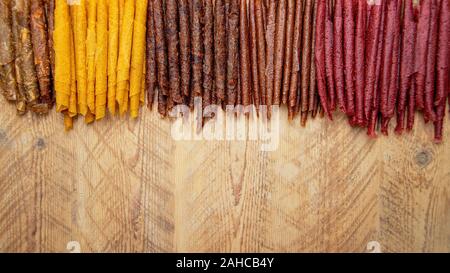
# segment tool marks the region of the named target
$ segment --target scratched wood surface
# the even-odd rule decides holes
[[[282,110],[279,148],[272,152],[260,152],[260,141],[174,141],[171,136],[171,123],[160,119],[156,114],[145,111],[137,121],[108,119],[88,127],[78,120],[72,132],[64,133],[61,115],[53,113],[41,118],[30,115],[20,118],[15,115],[14,106],[6,104],[1,97],[0,124],[0,252],[67,252],[68,242],[78,241],[82,252],[231,252],[366,252],[368,243],[376,240],[383,252],[450,252],[450,131],[447,126],[444,144],[432,144],[432,128],[419,121],[412,135],[383,137],[376,140],[368,139],[363,131],[350,128],[342,115],[333,123],[323,120],[311,121],[305,129],[299,128],[298,121],[289,125]]]

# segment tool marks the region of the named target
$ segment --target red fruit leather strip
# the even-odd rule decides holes
[[[318,93],[322,107],[329,118],[332,120],[332,116],[329,110],[328,106],[328,102],[326,88],[325,58],[325,21],[327,20],[326,11],[326,0],[317,0],[317,10],[316,23],[315,36],[316,40],[315,47],[315,58],[317,81]]]
[[[252,89],[253,93],[251,94],[253,98],[253,103],[258,111],[261,102],[261,98],[259,80],[259,70],[260,68],[258,56],[258,36],[256,24],[255,7],[255,0],[249,0],[249,24],[250,38],[251,60],[251,67]]]
[[[204,0],[204,39],[204,49],[203,72],[203,86],[204,90],[203,95],[203,107],[211,105],[215,99],[213,101],[214,75],[214,25],[213,4],[212,0]]]
[[[416,75],[415,79],[416,89],[416,106],[418,109],[422,109],[426,106],[424,104],[425,84],[427,67],[427,63],[428,43],[430,26],[431,12],[431,8],[432,0],[425,0],[420,2],[420,13],[417,28],[417,36],[415,50],[415,71]]]
[[[157,86],[157,78],[156,59],[155,50],[156,52],[155,37],[154,20],[153,5],[153,1],[149,1],[148,4],[147,18],[146,53],[146,84],[147,102],[147,106],[151,111],[153,106],[155,95],[155,90]]]
[[[192,3],[193,7],[192,14],[191,36],[192,40],[191,54],[192,60],[192,91],[195,97],[201,97],[203,93],[202,83],[203,65],[204,52],[203,43],[203,30],[202,25],[204,12],[203,7],[203,0],[193,0]]]
[[[381,76],[381,71],[383,60],[383,53],[384,31],[384,23],[386,15],[386,1],[381,1],[379,9],[381,14],[380,23],[378,30],[378,34],[376,54],[376,67],[373,74],[374,80],[374,85],[371,106],[371,110],[368,128],[367,134],[371,137],[376,137],[376,127],[378,120],[378,116],[380,108],[380,97],[381,87],[380,82]],[[372,7],[372,10],[379,8],[377,7]]]
[[[181,66],[180,64],[181,74],[181,92],[185,97],[189,96],[190,90],[190,70],[191,66],[190,62],[191,58],[190,39],[190,23],[189,19],[190,17],[189,0],[178,0],[179,23],[179,27],[180,31],[179,35],[180,41],[180,58]]]
[[[403,21],[402,24],[402,41],[401,46],[400,77],[400,92],[398,97],[397,110],[397,125],[395,131],[400,134],[404,129],[405,110],[408,96],[408,93],[412,87],[414,68],[414,52],[417,27],[417,23],[415,19],[414,13],[413,0],[405,0]]]
[[[345,87],[347,116],[353,116],[355,113],[355,104],[354,100],[355,90],[354,79],[355,57],[355,31],[354,12],[354,8],[353,1],[349,0],[345,0],[343,3],[343,16],[344,24],[343,31],[344,39],[343,43],[344,49],[344,67]]]
[[[402,4],[402,0],[396,0],[395,26],[394,37],[393,51],[392,68],[388,100],[388,117],[391,118],[395,115],[395,107],[399,91],[399,75],[400,53],[401,28]]]
[[[436,58],[438,42],[438,29],[439,19],[438,0],[429,0],[433,3],[430,5],[431,11],[430,28],[428,49],[427,56],[427,66],[425,86],[424,103],[424,115],[426,120],[435,121],[436,119],[436,114],[434,110],[434,97],[436,74]]]
[[[260,94],[260,100],[262,105],[266,105],[266,97],[267,95],[265,71],[266,73],[266,55],[265,36],[264,15],[263,15],[265,8],[263,4],[262,0],[254,0],[254,5],[255,5],[254,9],[255,17],[257,40],[258,66],[258,71]]]
[[[416,101],[415,97],[416,87],[412,79],[411,81],[411,87],[408,94],[408,98],[407,115],[406,129],[407,131],[411,131],[413,129],[415,118]]]
[[[301,46],[302,32],[302,17],[303,13],[302,9],[303,9],[302,1],[298,0],[296,3],[296,7],[294,29],[293,48],[292,59],[293,57],[292,64],[291,75],[290,82],[288,108],[288,115],[290,120],[292,120],[294,115],[295,110],[297,103],[297,98],[298,86],[300,71]]]
[[[356,31],[355,48],[356,49],[355,56],[355,68],[356,72],[355,85],[355,124],[359,126],[365,126],[366,122],[364,113],[365,73],[365,38],[367,19],[367,2],[363,0],[358,1],[357,12],[358,12],[357,17]]]
[[[442,0],[440,1],[439,32],[439,36],[437,58],[437,89],[436,96],[433,103],[437,106],[445,102],[447,96],[446,92],[450,92],[450,83],[449,79],[450,69],[450,1]]]
[[[364,105],[365,119],[368,120],[370,119],[372,114],[373,96],[376,91],[375,86],[377,78],[376,73],[377,69],[377,65],[378,47],[380,36],[380,29],[382,25],[382,3],[379,4],[371,5],[366,39],[366,53],[365,57],[366,61],[365,80],[365,88]]]
[[[163,0],[155,0],[153,3],[155,31],[156,58],[157,61],[158,83],[160,93],[165,96],[169,95],[168,69],[167,48],[166,44],[164,20]]]
[[[313,110],[316,98],[317,90],[316,66],[315,57],[316,34],[316,25],[317,9],[317,5],[319,0],[315,1],[312,7],[311,38],[311,49],[310,70],[309,83],[308,106],[308,111],[312,112]]]
[[[309,91],[311,64],[311,45],[312,25],[311,18],[313,7],[312,0],[306,0],[304,13],[303,30],[302,45],[301,78],[301,112],[308,112],[309,102],[308,95],[309,97]]]
[[[252,101],[251,97],[252,91],[251,66],[250,67],[251,59],[251,53],[249,43],[249,27],[248,23],[247,2],[246,0],[240,0],[240,11],[239,15],[240,21],[239,27],[240,33],[240,55],[239,53],[240,61],[240,84],[242,95],[242,105],[246,106],[250,105]]]
[[[169,78],[170,76],[170,95],[173,101],[177,103],[183,103],[183,98],[180,91],[180,86],[179,53],[178,49],[179,43],[178,15],[178,8],[176,0],[165,0],[166,8],[165,18],[166,28],[166,34],[168,50]]]
[[[329,105],[330,113],[336,109],[336,98],[334,82],[333,61],[333,31],[332,8],[333,10],[332,4],[332,0],[326,0],[326,11],[325,18],[326,16],[325,27],[325,67],[327,90],[327,95],[329,99]]]
[[[343,38],[343,11],[342,0],[335,0],[334,18],[333,41],[334,55],[333,57],[334,63],[333,65],[334,69],[335,85],[338,105],[342,112],[347,113],[345,100],[344,87],[344,73]]]
[[[227,61],[227,105],[234,105],[238,103],[239,81],[239,4],[238,0],[230,0],[228,3],[228,13],[227,34],[228,32],[227,43],[228,54]]]
[[[450,47],[449,49],[450,39],[450,2],[445,0],[441,0],[439,4],[439,34],[437,62],[437,77],[435,104],[439,103],[436,107],[436,113],[437,117],[434,123],[435,129],[435,143],[441,143],[443,138],[443,124],[445,115],[446,101],[445,103],[446,92],[450,92],[449,79]]]
[[[383,117],[388,117],[388,105],[389,87],[392,68],[393,48],[395,36],[394,34],[395,30],[395,26],[396,0],[392,1],[387,1],[386,7],[386,18],[384,24],[384,36],[383,57],[383,61],[381,69],[381,80],[380,85],[381,89],[380,100],[380,111]]]
[[[285,45],[286,27],[286,0],[281,0],[283,1],[278,1],[276,20],[275,43],[275,56],[274,65],[275,69],[274,78],[274,90],[273,105],[279,105],[281,101],[281,95],[283,71],[284,57],[285,50],[286,44]]]
[[[386,114],[383,118],[383,124],[381,130],[386,136],[388,133],[388,127],[390,120],[395,114],[395,104],[396,104],[399,86],[399,68],[400,56],[399,52],[400,42],[400,30],[401,4],[402,6],[401,0],[394,0],[395,11],[392,12],[393,20],[393,26],[392,33],[393,39],[392,52],[391,67],[391,71],[389,79],[389,86],[387,100],[387,109]]]
[[[269,107],[268,112],[270,118],[270,107],[273,103],[274,73],[274,53],[275,41],[274,43],[275,35],[275,31],[276,9],[276,1],[270,1],[267,13],[266,39],[266,73],[265,71],[266,78],[267,94],[266,99],[266,103]]]
[[[436,107],[436,113],[438,117],[434,123],[435,134],[434,138],[436,143],[441,143],[443,139],[443,128],[445,113],[445,111],[446,105],[445,100],[442,104]]]
[[[296,9],[295,0],[287,0],[288,4],[287,13],[288,11],[286,30],[286,52],[284,60],[284,67],[283,72],[284,70],[282,89],[282,103],[287,104],[289,93],[290,85],[290,81],[292,66],[293,47],[294,47],[293,41],[294,37],[295,19],[295,15]]]

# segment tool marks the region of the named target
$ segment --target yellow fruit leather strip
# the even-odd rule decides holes
[[[96,8],[97,4],[97,0],[87,0],[87,19],[88,17],[87,26],[86,54],[87,62],[87,104],[89,109],[91,113],[95,113],[95,64],[96,42],[96,21],[97,17],[96,15],[97,11]]]
[[[86,115],[88,110],[87,107],[87,80],[86,57],[86,40],[87,32],[86,9],[86,0],[78,0],[77,4],[72,6],[74,18],[74,33],[75,59],[76,71],[77,91],[79,111],[81,115]]]
[[[66,0],[56,0],[54,13],[55,17],[54,44],[55,58],[55,75],[54,84],[56,96],[56,109],[59,113],[69,108],[70,86],[70,54],[70,25],[69,8]]]
[[[139,113],[139,109],[140,99],[142,91],[142,83],[143,71],[145,56],[146,29],[147,5],[147,0],[141,0],[136,2],[136,9],[134,27],[133,34],[132,57],[131,61],[130,84],[130,116],[133,118],[137,118]]]
[[[70,81],[71,83],[70,88],[71,92],[70,96],[69,103],[68,115],[71,117],[75,117],[78,113],[77,108],[77,85],[76,76],[75,55],[75,50],[73,36],[73,28],[71,28],[70,35],[70,52],[71,50],[70,59],[71,63],[70,70]],[[71,7],[71,15],[74,15],[74,12]]]
[[[64,110],[64,124],[65,130],[66,132],[72,130],[73,128],[73,119],[66,110],[65,112]]]
[[[117,77],[117,68],[119,33],[119,0],[110,0],[108,4],[108,65],[108,108],[110,113],[114,116],[116,109],[116,99]]]
[[[128,95],[128,91],[130,71],[130,65],[132,45],[133,35],[133,25],[135,10],[135,0],[125,0],[123,12],[122,26],[120,28],[121,30],[119,38],[119,53],[117,73],[117,88],[116,99],[119,105],[119,110],[121,114],[125,113],[127,108],[127,103],[124,102],[128,100],[123,98]]]
[[[106,113],[107,91],[107,73],[108,51],[108,27],[107,0],[97,0],[97,10],[96,41],[97,39],[96,48],[95,69],[96,73],[95,84],[95,115],[97,120],[100,120],[104,118]]]

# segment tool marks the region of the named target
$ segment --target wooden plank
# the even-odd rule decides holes
[[[345,118],[338,115],[334,123],[322,119],[310,122],[305,129],[300,128],[298,119],[288,125],[285,109],[281,114],[279,148],[272,152],[261,152],[262,141],[209,141],[203,140],[177,141],[171,138],[171,123],[144,109],[138,121],[110,118],[90,126],[77,119],[73,132],[63,132],[62,117],[54,112],[42,118],[34,116],[17,117],[14,108],[1,98],[0,103],[4,108],[0,113],[0,232],[0,252],[65,252],[68,241],[79,241],[82,252],[113,251],[136,252],[208,251],[271,252],[311,251],[364,252],[369,241],[379,241],[382,252],[413,251],[421,252],[450,251],[450,171],[448,167],[450,160],[450,130],[447,126],[443,145],[432,144],[432,128],[420,121],[412,135],[383,137],[373,140],[367,138],[364,131],[350,128]]]

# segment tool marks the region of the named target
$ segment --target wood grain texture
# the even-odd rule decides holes
[[[137,121],[106,119],[89,127],[78,120],[73,131],[64,133],[61,115],[53,113],[41,118],[30,115],[21,118],[16,116],[14,106],[7,104],[1,97],[0,129],[0,252],[65,252],[68,241],[79,241],[82,252],[210,252],[214,251],[259,252],[365,252],[369,241],[379,241],[383,252],[450,252],[450,129],[446,127],[444,143],[438,146],[432,143],[432,128],[419,121],[413,134],[400,137],[394,135],[373,140],[367,138],[364,131],[350,128],[344,116],[337,116],[335,122],[317,120],[310,122],[305,129],[299,128],[297,119],[288,124],[286,111],[282,108],[279,147],[275,152],[260,152],[260,141],[176,141],[171,138],[171,122],[160,119],[156,113],[145,111]]]

